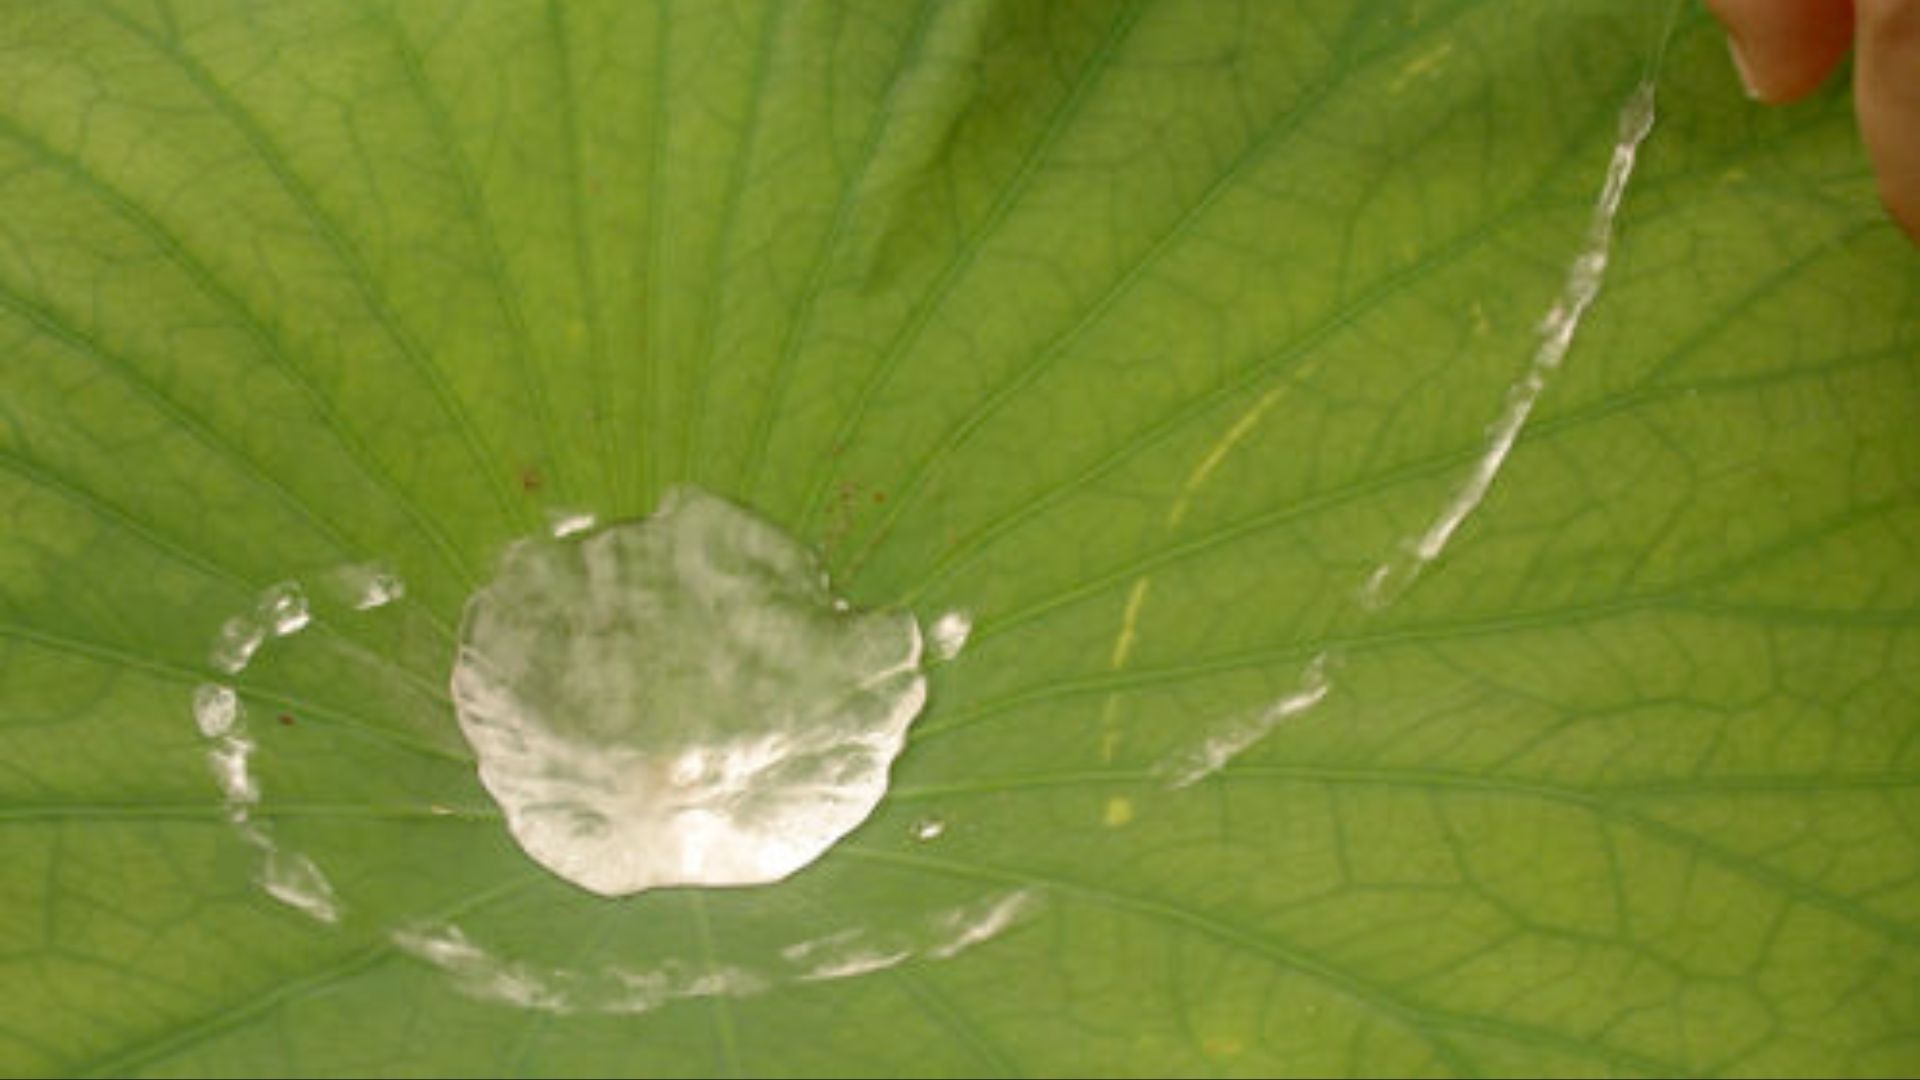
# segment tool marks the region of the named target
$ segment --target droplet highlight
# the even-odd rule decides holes
[[[593,514],[580,511],[564,510],[553,510],[548,512],[548,526],[550,535],[556,539],[566,538],[586,531],[594,527],[597,519]]]

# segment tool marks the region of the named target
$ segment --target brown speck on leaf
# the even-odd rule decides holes
[[[283,726],[293,726],[295,723],[295,719],[290,713],[278,713],[277,722]]]
[[[886,496],[884,492],[876,491],[872,495],[872,501],[877,504],[886,502]]]
[[[543,485],[543,475],[537,467],[529,465],[522,468],[519,474],[519,483],[522,490],[530,494],[540,491]]]

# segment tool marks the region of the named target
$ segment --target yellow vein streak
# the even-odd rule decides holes
[[[1226,458],[1255,430],[1266,415],[1283,398],[1292,383],[1283,381],[1271,387],[1235,420],[1194,466],[1171,505],[1164,525],[1170,535],[1177,533],[1198,491],[1212,478]],[[1151,591],[1152,574],[1143,574],[1132,583],[1122,613],[1121,624],[1113,643],[1108,664],[1110,672],[1119,672],[1128,664],[1137,639],[1140,614]],[[1120,738],[1118,719],[1120,690],[1108,693],[1102,709],[1100,753],[1102,762],[1111,763]],[[1309,362],[1303,369],[1301,376],[1310,375],[1315,363]]]

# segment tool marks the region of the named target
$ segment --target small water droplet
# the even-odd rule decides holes
[[[249,616],[233,616],[222,624],[209,657],[211,665],[218,670],[230,675],[244,670],[265,639],[266,629]]]
[[[936,818],[921,819],[912,826],[912,834],[915,839],[922,842],[932,841],[939,838],[946,830],[946,825],[943,820]]]
[[[966,613],[956,610],[942,614],[933,624],[928,633],[930,655],[940,661],[951,660],[959,654],[966,644],[972,630],[972,617]]]
[[[348,605],[359,612],[383,607],[404,597],[406,593],[405,581],[388,566],[378,561],[341,566],[330,573],[339,594],[343,595]]]
[[[264,624],[277,637],[289,636],[305,628],[311,620],[310,608],[304,592],[297,582],[288,581],[273,585],[263,592],[259,601],[259,623]]]
[[[235,691],[230,687],[213,682],[197,685],[193,692],[192,707],[196,725],[204,737],[212,739],[226,735],[233,729],[241,713],[241,707]]]
[[[241,810],[260,801],[260,789],[250,770],[250,759],[256,745],[250,739],[232,734],[222,736],[208,753],[208,762],[230,810]]]
[[[482,783],[501,807],[511,834],[530,857],[569,881],[603,895],[622,895],[661,885],[745,885],[775,881],[811,862],[869,815],[886,790],[889,768],[926,696],[918,623],[904,612],[862,612],[837,609],[817,556],[768,521],[696,488],[672,490],[652,517],[605,527],[579,540],[526,539],[507,550],[496,576],[467,605],[452,685],[459,725],[476,754]]]
[[[307,855],[270,846],[265,851],[258,884],[271,896],[319,921],[331,924],[338,922],[341,914],[339,901],[330,883],[315,863]]]

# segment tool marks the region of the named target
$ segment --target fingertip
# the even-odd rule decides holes
[[[1750,98],[1773,104],[1790,102],[1817,90],[1845,56],[1853,35],[1853,10],[1848,0],[1709,0],[1708,6],[1726,30],[1733,66]]]
[[[1902,211],[1889,205],[1889,210],[1895,222],[1901,229],[1911,244],[1920,248],[1920,209],[1909,207]]]
[[[1900,172],[1883,164],[1880,155],[1875,155],[1880,200],[1889,216],[1915,246],[1920,248],[1920,177]]]
[[[1912,241],[1920,245],[1920,4],[1909,0],[1860,0],[1858,7],[1858,60],[1855,71],[1855,97],[1863,139],[1875,168],[1881,198],[1893,218]]]

